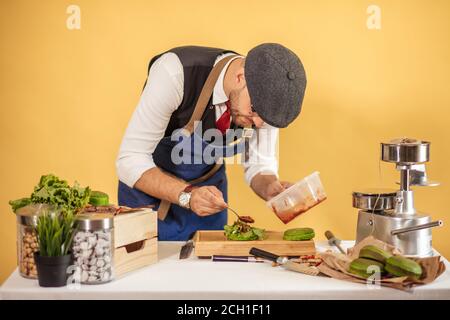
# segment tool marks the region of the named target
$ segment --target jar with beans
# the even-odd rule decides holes
[[[39,204],[34,204],[23,207],[17,210],[16,214],[17,220],[17,259],[20,275],[26,278],[37,279],[37,271],[33,253],[39,250],[37,235],[35,230],[37,225],[38,217],[40,213],[43,209],[48,209],[49,205]]]

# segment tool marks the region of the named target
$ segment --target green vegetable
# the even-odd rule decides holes
[[[364,258],[374,260],[380,262],[384,264],[388,258],[389,258],[393,255],[388,252],[384,250],[373,245],[367,245],[360,250],[359,255],[360,258]]]
[[[414,279],[419,279],[422,275],[422,268],[418,263],[413,260],[400,256],[392,256],[386,260],[386,265],[385,267],[387,272],[392,275],[400,277],[403,276],[407,276]]]
[[[295,228],[293,229],[289,229],[284,232],[283,237],[284,240],[295,241],[301,241],[310,240],[314,238],[315,237],[315,233],[313,229],[311,228]]]
[[[35,186],[30,198],[24,198],[8,202],[15,213],[20,208],[32,203],[42,203],[54,205],[58,207],[64,212],[69,212],[73,213],[77,210],[85,206],[89,202],[90,191],[89,187],[83,188],[82,189],[76,181],[72,187],[64,180],[60,179],[54,175],[51,174],[47,175],[43,175],[40,180],[37,186]]]
[[[243,222],[238,220],[232,225],[226,225],[224,228],[225,234],[228,240],[242,241],[261,240],[265,238],[265,230],[263,229],[252,227],[247,224]]]
[[[107,194],[103,192],[99,191],[91,191],[90,197],[89,200],[89,204],[96,206],[104,206],[109,205],[109,198]]]
[[[67,254],[71,246],[74,234],[74,215],[78,209],[80,209],[87,205],[91,192],[90,187],[82,188],[76,181],[72,187],[64,180],[62,180],[54,175],[50,174],[41,176],[39,183],[35,186],[30,198],[25,198],[14,200],[9,202],[14,212],[21,208],[31,204],[48,204],[52,209],[47,208],[39,214],[37,226],[36,228],[38,239],[40,256],[61,256]]]
[[[16,213],[18,209],[19,209],[28,205],[31,204],[31,199],[29,198],[20,198],[20,199],[8,201],[11,206],[14,213]]]
[[[380,274],[384,274],[385,270],[383,264],[377,261],[372,260],[363,258],[358,258],[354,260],[353,260],[350,265],[348,271],[351,273],[362,277],[367,278],[373,274],[378,270],[379,270]]]
[[[78,209],[83,207],[89,202],[90,191],[89,187],[81,188],[77,182],[75,182],[73,187],[70,187],[67,182],[51,174],[41,177],[39,184],[35,187],[31,197],[32,203],[47,203],[63,207],[63,211],[69,212],[73,212]]]
[[[39,252],[40,256],[62,256],[68,254],[70,248],[72,243],[75,230],[74,225],[74,216],[72,212],[46,211],[39,216],[36,231],[37,229],[37,233],[39,248]]]

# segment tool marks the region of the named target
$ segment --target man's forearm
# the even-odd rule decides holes
[[[157,198],[169,201],[169,202],[177,204],[179,195],[186,187],[188,184],[173,177],[163,172],[160,168],[155,167],[144,172],[139,180],[135,183],[134,187],[139,190],[147,194]]]
[[[270,192],[269,187],[271,184],[272,186],[275,181],[279,181],[276,175],[270,174],[266,174],[258,173],[258,174],[254,176],[251,182],[250,186],[255,193],[264,200],[268,201],[271,196],[267,193]]]

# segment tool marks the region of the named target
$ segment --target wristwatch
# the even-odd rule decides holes
[[[190,209],[190,202],[192,191],[195,188],[191,185],[189,185],[181,192],[180,193],[178,197],[178,202],[181,207],[188,209]]]

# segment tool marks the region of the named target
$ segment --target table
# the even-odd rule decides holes
[[[448,260],[444,259],[447,269],[434,283],[415,288],[411,293],[389,288],[370,288],[366,285],[322,277],[314,277],[289,271],[279,267],[272,267],[270,263],[214,262],[207,259],[198,259],[193,255],[187,260],[178,260],[178,254],[183,242],[159,242],[159,262],[155,264],[129,274],[110,283],[99,285],[79,285],[74,287],[46,288],[39,287],[37,281],[22,278],[16,269],[0,289],[0,299],[190,299],[450,299],[450,273]],[[331,248],[324,241],[315,243],[319,252]],[[344,248],[353,247],[354,241],[342,241]]]

